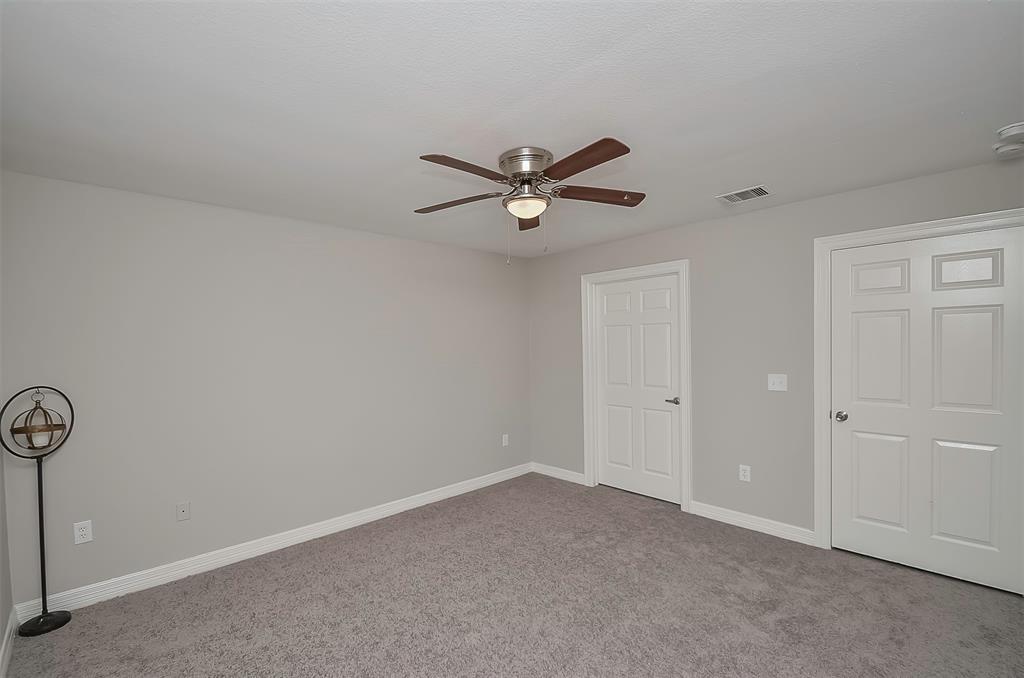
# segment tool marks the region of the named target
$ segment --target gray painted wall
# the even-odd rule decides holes
[[[9,545],[7,530],[6,480],[4,472],[4,463],[0,460],[0,628],[4,628],[9,618],[13,604],[11,581]],[[2,307],[2,238],[0,238],[0,310]],[[2,232],[3,193],[2,182],[0,182],[0,232]],[[0,406],[11,395],[0,386]],[[0,330],[0,354],[2,354],[2,330]],[[0,366],[0,384],[2,384],[2,366]],[[0,450],[0,455],[8,456],[5,450]],[[2,313],[0,313],[0,328],[2,328]]]
[[[541,258],[530,260],[531,446],[535,461],[576,471],[583,471],[582,424],[581,274],[684,258],[691,261],[693,412],[693,483],[695,500],[804,527],[813,528],[812,383],[812,241],[819,236],[1024,206],[1024,163],[984,165],[693,224]],[[771,394],[765,389],[767,373],[788,373],[789,392]],[[752,465],[752,483],[739,483],[736,474],[740,463]]]
[[[582,471],[580,274],[679,258],[692,260],[695,500],[807,527],[811,527],[811,243],[814,236],[1021,206],[1024,202],[1024,164],[980,166],[691,225],[506,266],[503,257],[98,187],[4,172],[2,259],[2,391],[39,380],[60,384],[76,398],[79,414],[75,438],[47,467],[52,591],[61,591],[296,527],[532,460]],[[32,467],[9,459],[6,464],[14,601],[37,597]],[[74,547],[70,524],[92,518],[96,541]],[[768,394],[764,382],[768,371],[790,374],[789,392]],[[174,505],[190,499],[193,519],[176,523]],[[736,464],[751,463],[755,482],[737,483]],[[510,432],[512,447],[500,448],[500,433]]]
[[[5,626],[10,614],[13,604],[10,569],[9,544],[7,530],[6,485],[3,462],[0,462],[0,627]],[[2,203],[3,189],[0,181],[0,232],[2,232]],[[0,388],[0,405],[10,395]],[[0,273],[2,273],[2,239],[0,239]],[[2,309],[2,275],[0,275],[0,309]],[[0,347],[2,347],[2,330],[0,330]],[[0,450],[0,454],[7,456],[6,451]],[[2,327],[2,313],[0,313],[0,327]],[[0,372],[0,384],[2,384],[2,372]],[[0,17],[2,17],[2,9],[0,9]]]
[[[13,605],[12,585],[11,578],[9,545],[7,525],[6,496],[6,481],[2,462],[0,464],[0,616],[0,628],[6,627],[6,623],[10,616]],[[3,397],[5,401],[10,394],[6,394]],[[25,548],[31,548],[27,544]]]
[[[5,172],[3,214],[3,393],[32,382],[52,382],[74,397],[78,418],[73,439],[46,464],[49,576],[54,593],[316,522],[528,461],[527,287],[523,265],[505,266],[505,257],[110,189]],[[38,597],[32,464],[6,461],[14,600]],[[92,519],[95,541],[73,546],[72,522]],[[175,504],[190,499],[192,520],[176,522]],[[502,432],[511,434],[511,447],[501,448]]]
[[[6,497],[6,480],[4,470],[4,464],[0,462],[0,628],[5,627],[13,606],[13,602],[7,522]],[[2,399],[6,400],[9,394],[5,394]],[[24,548],[32,548],[29,544]]]

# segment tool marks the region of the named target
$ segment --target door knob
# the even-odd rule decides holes
[[[836,421],[841,422],[846,422],[849,417],[848,412],[840,410],[836,412],[835,417]]]
[[[672,399],[666,399],[665,402],[677,405],[681,404],[680,403],[680,399],[679,397],[675,397]]]

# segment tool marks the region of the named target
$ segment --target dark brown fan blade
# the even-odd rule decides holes
[[[540,226],[540,217],[535,217],[531,219],[518,219],[519,230],[522,231],[530,230],[536,228]]]
[[[581,186],[564,185],[556,188],[554,192],[557,197],[574,200],[588,201],[627,207],[634,207],[640,204],[646,197],[645,193],[628,191],[619,189],[611,189]]]
[[[420,156],[420,159],[473,174],[501,183],[508,183],[508,177],[496,171],[445,155],[431,154]]]
[[[424,214],[441,210],[456,206],[505,195],[501,192],[493,192],[459,199],[414,210],[415,213]]]
[[[628,153],[630,149],[623,143],[613,138],[604,138],[556,162],[544,171],[544,175],[553,181],[559,181]]]

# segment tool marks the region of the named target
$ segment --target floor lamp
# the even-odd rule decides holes
[[[12,405],[20,400],[25,401],[24,395],[30,393],[31,407],[14,416],[8,429],[0,428],[0,442],[5,450],[18,457],[36,461],[41,598],[41,613],[20,625],[18,630],[19,636],[38,636],[60,628],[70,621],[72,615],[67,611],[49,611],[47,603],[42,460],[57,451],[67,440],[71,433],[74,422],[74,408],[68,397],[56,388],[45,386],[34,386],[22,390],[10,398],[0,411],[0,422],[4,421],[4,416]],[[49,392],[62,399],[66,407],[67,416],[43,406],[43,402]]]

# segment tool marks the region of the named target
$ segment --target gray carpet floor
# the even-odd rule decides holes
[[[1024,676],[1024,598],[840,551],[824,551],[682,513],[676,506],[604,487],[588,488],[533,474],[240,563],[76,611],[70,625],[45,637],[15,640],[10,677],[311,676]]]

